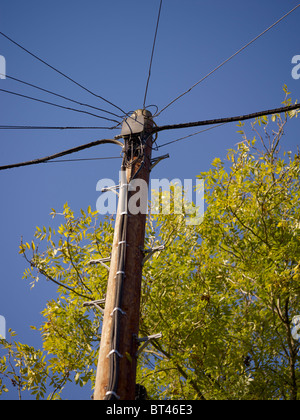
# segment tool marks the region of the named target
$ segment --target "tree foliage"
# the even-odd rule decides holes
[[[153,342],[140,357],[137,381],[146,387],[149,397],[155,399],[300,399],[299,344],[292,336],[292,318],[300,313],[300,221],[299,156],[280,149],[280,141],[289,118],[297,117],[297,110],[283,116],[277,115],[257,119],[251,126],[251,137],[246,133],[244,124],[239,123],[239,132],[242,138],[236,149],[229,150],[226,159],[215,158],[210,170],[198,176],[205,181],[206,210],[202,224],[188,227],[184,213],[149,215],[146,241],[149,246],[165,245],[165,249],[147,261],[144,271],[141,306],[141,336],[162,332],[162,338]],[[110,217],[100,222],[97,215],[89,209],[77,218],[66,203],[63,213],[52,212],[53,217],[62,217],[63,221],[56,231],[52,228],[37,228],[34,241],[20,244],[20,252],[30,264],[23,277],[34,287],[41,276],[57,286],[57,298],[48,302],[43,312],[44,322],[39,328],[43,343],[43,350],[38,350],[14,341],[0,340],[7,354],[0,360],[0,392],[8,391],[9,386],[17,386],[20,397],[23,390],[27,390],[36,398],[63,398],[63,390],[71,380],[80,386],[94,386],[98,347],[101,333],[102,314],[98,309],[83,304],[105,297],[108,270],[94,260],[110,256],[113,234],[113,221]],[[291,104],[286,87],[287,96],[284,103]]]

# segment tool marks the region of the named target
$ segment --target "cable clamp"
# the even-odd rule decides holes
[[[115,353],[118,357],[122,358],[124,356],[120,354],[117,350],[113,349],[114,350],[111,350],[107,356],[108,359],[112,354],[113,354]]]
[[[120,395],[119,397],[114,391],[109,391],[104,395],[109,396],[107,395],[112,395],[117,399],[119,400],[120,399]]]
[[[126,241],[122,241],[118,242],[118,245],[122,244],[126,244]]]
[[[150,170],[152,170],[161,160],[166,159],[170,157],[169,154],[165,154],[165,155],[151,159],[150,164]]]
[[[95,264],[105,262],[109,262],[111,259],[111,257],[106,257],[108,258],[103,258],[94,260],[90,260],[89,263],[90,264]]]
[[[137,338],[136,336],[136,340],[139,344],[143,342],[144,342],[140,349],[137,351],[136,356],[137,357],[141,354],[144,349],[152,340],[157,339],[162,337],[162,333],[157,333],[159,334],[156,334],[148,336],[141,338]]]
[[[105,303],[105,299],[102,299],[98,300],[85,302],[83,303],[83,307],[90,307],[94,306],[95,307],[103,314],[104,314],[104,309],[99,306],[100,305]]]
[[[148,250],[142,249],[142,250],[144,254],[146,254],[148,255],[145,255],[143,261],[142,260],[142,265],[144,265],[146,261],[152,257],[155,252],[157,252],[161,251],[165,249],[165,246],[163,245],[150,249],[146,249]]]
[[[116,185],[116,186],[107,187],[102,189],[101,192],[110,192],[108,191],[114,192],[118,197],[119,195],[119,194],[116,190],[120,188],[120,185]]]
[[[126,274],[125,273],[124,271],[117,271],[116,275],[122,274]]]
[[[110,269],[110,267],[104,263],[107,262],[111,261],[111,257],[107,257],[109,258],[105,258],[94,260],[89,261],[89,263],[87,264],[93,265],[97,264],[101,264],[104,267],[109,271]]]
[[[119,311],[122,315],[126,315],[126,312],[121,309],[122,308],[116,307],[115,307],[110,315],[111,316],[113,316],[114,312]]]

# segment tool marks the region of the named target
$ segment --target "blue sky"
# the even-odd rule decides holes
[[[0,30],[38,56],[86,87],[109,100],[128,112],[142,107],[159,4],[159,0],[110,0],[65,1],[11,0],[0,5]],[[50,163],[0,172],[1,200],[0,221],[2,241],[0,247],[1,269],[0,314],[5,317],[7,327],[18,332],[18,340],[32,345],[41,346],[38,334],[30,330],[29,325],[39,325],[46,301],[55,296],[54,286],[42,280],[32,291],[22,276],[27,264],[18,253],[21,235],[24,241],[31,241],[36,226],[49,226],[52,222],[50,214],[51,208],[61,211],[66,200],[75,212],[90,205],[94,210],[99,196],[95,186],[100,178],[111,178],[117,182],[120,159],[83,162]],[[298,0],[255,0],[247,1],[227,0],[164,0],[146,105],[156,105],[161,109],[167,104],[298,4]],[[292,78],[292,58],[300,53],[300,8],[273,29],[161,114],[155,121],[160,125],[240,115],[281,106],[284,97],[282,86],[286,83],[294,99],[300,100],[300,81]],[[159,164],[152,173],[152,177],[174,179],[195,179],[200,172],[208,170],[214,157],[224,158],[228,150],[241,140],[234,123],[164,147],[154,153],[153,157],[169,152],[170,158]],[[113,138],[120,131],[102,130],[55,131],[35,130],[0,130],[0,165],[38,158],[102,138]],[[118,113],[116,109],[84,91],[42,64],[0,36],[0,55],[5,57],[7,74],[80,101]],[[93,126],[103,125],[103,121],[95,117],[57,108],[0,92],[0,125]],[[7,79],[0,81],[0,88],[69,106],[80,107]],[[119,149],[112,145],[104,145],[70,156],[75,158],[119,156]],[[299,121],[295,120],[288,125],[284,139],[284,149],[295,151],[299,141]],[[158,145],[198,131],[191,129],[163,132],[158,135]],[[76,393],[66,394],[68,398],[89,398],[91,390],[81,390]]]

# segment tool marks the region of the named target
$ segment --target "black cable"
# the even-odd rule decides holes
[[[96,130],[103,129],[114,129],[117,127],[112,127],[90,126],[92,127],[86,126],[20,126],[0,125],[0,130],[22,130],[26,129],[33,130],[63,130],[80,129],[84,129],[82,130],[89,129],[98,129]]]
[[[132,135],[130,135],[125,142],[127,149],[124,157],[125,165],[127,168],[135,164],[143,155],[143,145],[140,136]],[[139,145],[136,141],[137,138],[139,141]],[[130,151],[130,155],[129,157],[129,153]]]
[[[300,104],[296,104],[289,106],[258,112],[251,114],[234,117],[225,118],[180,124],[163,126],[159,127],[157,126],[153,128],[152,134],[160,131],[167,130],[185,128],[198,126],[211,125],[220,125],[231,122],[236,122],[259,117],[267,115],[283,113],[284,112],[288,112],[293,110],[300,109]],[[113,140],[100,140],[96,141],[70,149],[60,153],[43,158],[25,162],[14,164],[2,166],[0,168],[2,170],[23,166],[37,164],[60,157],[92,147],[102,143],[112,143],[120,145],[124,148],[124,144],[115,139]],[[167,143],[169,144],[176,141],[182,140],[183,138]],[[160,148],[166,144],[159,146]]]
[[[151,74],[152,65],[154,54],[158,29],[160,18],[162,6],[162,0],[160,0],[160,4],[159,9],[157,21],[155,33],[152,50],[149,68],[149,71],[146,86],[145,92],[143,105],[143,109],[145,109],[146,100]]]
[[[92,158],[88,158],[70,159],[66,159],[54,160],[46,161],[43,163],[59,163],[74,162],[91,161],[106,160],[119,159],[122,157],[118,156],[113,156],[115,157],[106,157]]]
[[[125,356],[120,354],[120,339],[121,317],[125,315],[122,311],[122,306],[123,286],[125,275],[126,250],[127,244],[126,244],[128,213],[128,209],[120,214],[119,235],[120,241],[118,245],[118,258],[116,280],[116,289],[114,305],[114,310],[111,315],[113,318],[113,326],[111,329],[110,344],[110,363],[109,370],[108,391],[105,397],[105,400],[115,400],[119,397],[117,393],[119,382],[119,369],[120,357]],[[121,170],[123,174],[129,165],[129,160],[133,160],[136,155],[143,160],[140,167],[144,165],[145,152],[144,148],[148,138],[143,142],[140,136],[131,135],[125,138],[125,150]],[[128,199],[128,186],[125,191],[125,197],[121,196],[122,189],[120,193],[120,199],[125,201],[127,207]],[[136,176],[139,170],[132,176],[131,180],[126,179],[126,183],[131,181]],[[123,179],[121,177],[121,189],[122,187]]]
[[[232,59],[248,47],[265,34],[269,31],[284,19],[297,9],[300,5],[299,3],[298,5],[291,10],[274,23],[269,27],[253,39],[241,48],[231,56],[219,65],[205,76],[192,86],[186,91],[177,97],[168,104],[158,113],[155,115],[157,116],[159,115],[170,106],[193,89],[202,82]]]
[[[116,278],[116,290],[114,304],[114,309],[111,315],[113,324],[111,329],[110,344],[110,353],[109,357],[110,361],[109,368],[109,377],[107,389],[107,393],[104,399],[107,400],[115,400],[118,398],[117,393],[119,381],[119,360],[123,355],[119,354],[121,319],[122,313],[121,313],[123,289],[123,285],[125,276],[125,271],[126,249],[127,220],[128,215],[125,212],[120,215],[119,232],[120,243],[118,245],[118,258]],[[126,152],[124,155],[121,170],[123,174],[126,169],[125,160],[126,162]],[[128,203],[128,188],[126,188],[124,199]]]
[[[206,129],[199,131],[195,133],[193,133],[189,135],[179,138],[176,139],[162,144],[158,146],[157,145],[157,150],[158,149],[167,145],[169,145],[173,143],[181,141],[186,139],[197,135],[211,130],[222,126],[226,124],[227,123],[222,123],[224,124],[215,125]]]
[[[116,123],[119,124],[119,121],[105,117],[100,116],[96,114],[88,112],[89,111],[80,110],[73,108],[64,106],[54,103],[29,96],[15,92],[3,89],[0,89],[0,92],[2,92],[10,94],[21,97],[27,99],[42,103],[60,108],[90,115],[107,121],[111,121]]]
[[[36,89],[47,93],[61,98],[80,105],[83,106],[98,110],[105,113],[109,114],[122,119],[124,117],[119,115],[101,108],[90,105],[70,98],[60,94],[51,91],[41,87],[14,77],[10,76],[6,74],[5,77],[12,80],[34,88]]]
[[[152,105],[148,105],[143,108],[147,110],[148,108],[155,107],[156,109],[155,114],[154,112],[153,117],[157,117],[156,116],[159,110],[158,106],[156,105],[150,104]]]
[[[13,40],[2,32],[0,30],[0,35],[1,35],[14,44],[36,59],[44,64],[53,70],[73,83],[86,91],[96,97],[99,98],[109,104],[118,109],[125,115],[125,111],[124,111],[119,107],[113,103],[109,101],[103,97],[94,93],[84,86],[77,82],[73,79],[57,69],[40,58],[36,55],[32,53],[28,50],[15,41]]]
[[[130,182],[135,179],[136,179],[138,175],[142,169],[145,165],[145,148],[148,140],[151,135],[152,137],[152,132],[142,143],[142,140],[140,136],[139,135],[140,146],[138,152],[138,157],[132,164],[137,160],[141,158],[142,158],[142,161],[138,169],[131,177]]]
[[[123,149],[123,143],[118,141],[119,140],[111,139],[102,139],[90,143],[75,147],[76,148],[69,149],[46,157],[33,160],[19,163],[0,166],[0,170],[3,170],[26,166],[43,163],[66,155],[74,153],[102,144],[115,144],[121,146]]]
[[[126,250],[127,244],[126,245],[128,215],[128,210],[120,212],[119,235],[120,241],[118,245],[118,258],[116,278],[116,290],[114,304],[114,309],[111,315],[113,317],[110,340],[110,353],[109,378],[105,400],[115,400],[119,397],[117,393],[119,382],[119,369],[120,357],[125,356],[120,354],[120,333],[122,316],[127,316],[122,311],[123,286],[125,275]],[[132,160],[133,156],[139,156],[144,155],[144,145],[140,136],[136,136],[130,135],[125,140],[126,145],[121,169],[123,175],[128,166],[129,160]],[[123,194],[123,190],[121,190],[120,195],[120,199],[125,201],[127,208],[128,198],[128,186],[125,190],[125,197],[121,196]],[[134,147],[132,151],[129,143],[131,142]],[[123,178],[121,178],[121,189],[123,182]],[[125,182],[131,182],[126,179]]]
[[[243,121],[268,115],[277,114],[288,112],[293,110],[300,109],[300,104],[297,104],[284,107],[257,112],[250,114],[240,116],[225,118],[215,119],[186,123],[170,125],[161,126],[157,126],[153,128],[153,133],[157,133],[161,131],[193,127],[200,126],[221,124],[226,123]]]

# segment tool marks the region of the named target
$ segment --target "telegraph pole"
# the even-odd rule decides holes
[[[135,395],[138,342],[142,269],[144,254],[144,247],[146,216],[146,211],[131,215],[128,205],[130,198],[134,192],[130,191],[129,184],[133,179],[144,180],[148,186],[151,168],[152,136],[153,121],[151,113],[145,109],[137,111],[123,123],[122,136],[125,142],[121,181],[119,195],[119,202],[116,220],[105,306],[95,387],[94,400],[114,399],[119,400],[135,400]],[[140,203],[141,209],[146,203]]]

